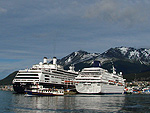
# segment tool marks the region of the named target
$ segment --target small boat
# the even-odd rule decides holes
[[[33,86],[29,89],[25,89],[25,96],[63,96],[64,94],[64,89],[60,89],[50,88],[43,88],[43,86],[37,86],[39,87],[35,86]]]

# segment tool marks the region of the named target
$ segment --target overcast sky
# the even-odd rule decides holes
[[[55,56],[61,58],[75,51],[82,50],[87,51],[91,53],[102,53],[110,48],[124,46],[129,47],[142,48],[140,47],[150,48],[150,0],[0,0],[0,79],[5,77],[9,74],[16,70],[23,69],[31,66],[41,61],[42,61],[43,57],[51,57]]]

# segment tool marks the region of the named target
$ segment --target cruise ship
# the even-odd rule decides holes
[[[73,81],[78,74],[79,73],[74,71],[74,66],[70,66],[70,70],[64,70],[62,66],[58,65],[57,64],[57,59],[55,56],[52,60],[52,63],[48,63],[48,61],[47,57],[44,57],[43,62],[41,62],[38,64],[32,66],[32,68],[23,70],[19,70],[19,72],[18,72],[13,80],[13,87],[15,92],[20,93],[24,93],[25,89],[30,89],[31,86],[36,85],[41,85],[45,88],[56,88],[61,89],[74,88],[75,86]]]
[[[82,69],[82,70],[76,78],[75,76],[75,86],[78,93],[93,94],[122,94],[124,93],[125,83],[124,84],[125,79],[123,79],[123,76],[121,72],[119,73],[121,74],[117,74],[113,65],[112,68],[113,72],[111,73],[110,73],[106,70],[102,68],[98,67],[91,67]]]

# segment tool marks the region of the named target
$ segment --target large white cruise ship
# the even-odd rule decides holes
[[[24,90],[28,88],[33,85],[41,85],[46,88],[57,88],[62,89],[71,88],[75,87],[73,81],[78,74],[78,72],[75,72],[73,66],[70,67],[70,70],[64,70],[62,66],[56,64],[57,60],[55,56],[53,59],[53,63],[48,63],[48,60],[45,56],[42,63],[41,61],[39,64],[33,65],[31,69],[19,70],[19,71],[15,77],[13,81],[13,87],[15,92],[20,93],[24,93]]]
[[[102,68],[98,67],[96,67],[84,68],[75,79],[75,86],[78,93],[97,94],[123,94],[124,92],[125,82],[124,84],[125,79],[123,79],[122,73],[118,74],[117,75],[114,67],[113,65],[113,73],[110,73],[106,70]]]

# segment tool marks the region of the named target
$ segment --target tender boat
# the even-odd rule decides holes
[[[30,88],[26,89],[25,90],[25,96],[63,96],[64,94],[64,89],[49,88],[43,88],[43,86],[38,85],[36,86],[31,86]]]

